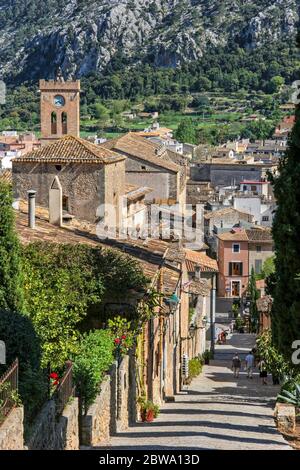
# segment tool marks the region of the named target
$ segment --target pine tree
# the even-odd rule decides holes
[[[22,284],[20,246],[18,238],[15,229],[14,215],[12,205],[12,191],[10,185],[0,181],[0,309],[15,311],[20,311],[22,306]]]
[[[296,122],[290,138],[288,149],[285,156],[280,162],[278,175],[271,178],[278,206],[276,212],[273,225],[273,235],[276,256],[275,261],[276,272],[270,284],[270,292],[274,299],[272,311],[272,329],[274,345],[290,360],[293,351],[292,344],[294,340],[300,339],[300,282],[297,277],[300,272],[300,156],[300,109],[299,104],[296,111]],[[300,35],[298,42],[300,46]]]

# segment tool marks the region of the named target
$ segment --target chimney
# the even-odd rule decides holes
[[[198,265],[196,265],[195,268],[195,278],[196,280],[200,280],[201,276],[201,267]]]
[[[32,190],[29,190],[28,193],[28,226],[32,229],[36,228],[35,227],[35,201],[36,191]]]

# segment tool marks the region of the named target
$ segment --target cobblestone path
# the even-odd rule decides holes
[[[246,354],[253,345],[254,337],[246,334],[240,335],[232,335],[226,346],[216,346],[216,358],[209,366],[205,366],[202,375],[193,381],[186,392],[177,396],[175,403],[168,403],[163,406],[159,417],[152,423],[139,423],[128,430],[111,439],[110,449],[191,449],[199,450],[203,449],[260,450],[286,450],[291,449],[274,427],[273,414],[274,400],[279,389],[271,384],[270,377],[268,386],[261,385],[257,372],[252,379],[247,379],[245,372],[241,373],[239,379],[235,379],[230,369],[231,361],[234,351],[239,351],[241,355]]]

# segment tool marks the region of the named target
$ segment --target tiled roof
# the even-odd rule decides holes
[[[212,211],[205,214],[204,217],[207,221],[208,220],[221,217],[226,215],[228,214],[235,213],[239,214],[248,215],[250,216],[250,214],[244,213],[235,209],[231,207],[227,207],[219,210]]]
[[[158,273],[168,247],[168,243],[159,240],[137,241],[132,242],[128,241],[120,241],[115,243],[111,240],[106,243],[99,241],[96,236],[93,236],[88,232],[81,230],[69,228],[61,228],[50,224],[44,220],[36,219],[36,228],[33,230],[28,227],[27,214],[16,212],[16,221],[17,229],[20,239],[23,244],[40,241],[51,243],[74,244],[80,243],[104,249],[110,249],[120,251],[127,254],[133,258],[139,263],[144,274],[152,284],[156,280]],[[163,268],[163,272],[164,294],[166,295],[174,293],[180,278],[180,271],[169,266]]]
[[[246,229],[246,232],[249,242],[257,242],[255,241],[264,242],[272,242],[272,234],[270,229],[266,229],[252,228],[250,229]]]
[[[153,190],[152,188],[146,187],[139,187],[135,185],[127,184],[125,186],[125,194],[127,199],[133,201],[137,199],[142,196],[152,192]]]
[[[218,272],[218,266],[217,261],[211,258],[204,253],[203,252],[199,252],[187,249],[185,249],[185,256],[187,268],[189,272],[191,272],[195,271],[195,265],[199,265],[201,269],[201,271],[212,272]]]
[[[9,183],[13,182],[12,181],[12,174],[11,170],[7,169],[3,170],[0,170],[0,180]]]
[[[226,232],[219,235],[218,236],[219,239],[225,241],[237,241],[260,242],[264,242],[271,243],[272,241],[271,229],[254,227],[250,229],[231,230],[230,232]]]
[[[219,239],[223,241],[248,241],[248,238],[245,230],[231,230],[233,231],[223,233],[219,235],[218,236]]]
[[[176,173],[180,172],[180,166],[170,159],[170,153],[164,149],[160,150],[160,146],[142,137],[136,133],[130,132],[126,134],[101,144],[102,147],[108,149],[128,155],[166,169]]]
[[[13,163],[24,162],[42,162],[65,163],[99,163],[108,164],[117,162],[125,159],[126,158],[109,150],[91,143],[83,139],[72,136],[66,136],[52,143],[44,146],[40,148],[27,153],[23,156],[15,159]]]
[[[257,308],[259,312],[267,313],[271,313],[270,312],[272,305],[273,299],[268,295],[261,298],[256,301]]]
[[[204,297],[208,296],[210,293],[210,288],[209,281],[205,279],[200,279],[196,280],[193,280],[189,285],[189,293],[191,294],[200,295]]]

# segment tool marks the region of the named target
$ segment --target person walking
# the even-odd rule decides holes
[[[232,369],[234,373],[234,377],[237,378],[239,377],[239,375],[241,367],[241,361],[238,354],[235,354],[232,360]]]
[[[260,374],[260,377],[262,381],[262,385],[267,385],[267,374],[268,376],[266,362],[262,359],[261,359],[258,365],[259,370]]]
[[[252,379],[253,378],[253,374],[254,360],[255,359],[253,354],[251,350],[246,357],[245,360],[246,365],[247,377],[248,378]]]

